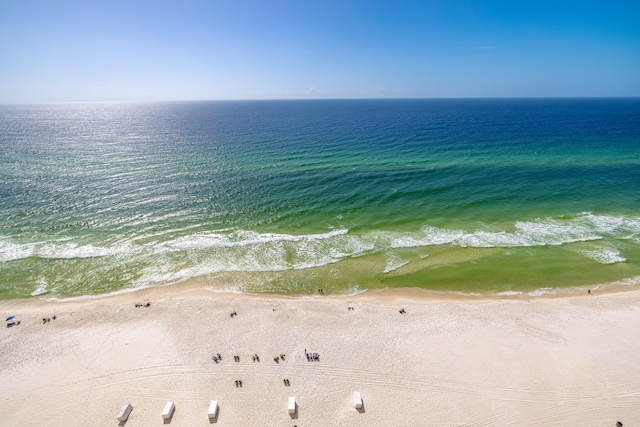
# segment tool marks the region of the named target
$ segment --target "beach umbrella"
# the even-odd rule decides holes
[[[12,315],[13,316],[9,316],[6,320],[7,321],[9,321],[13,319],[14,318],[16,317]]]

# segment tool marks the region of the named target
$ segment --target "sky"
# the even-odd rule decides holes
[[[510,97],[559,97],[640,96],[640,1],[548,1],[360,0],[152,0],[0,0],[0,104],[67,102],[136,102],[246,99]]]

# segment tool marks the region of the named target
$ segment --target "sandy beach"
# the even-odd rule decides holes
[[[290,298],[217,293],[176,287],[98,298],[62,302],[33,300],[0,302],[3,319],[13,314],[21,323],[0,332],[0,424],[10,426],[213,426],[593,426],[640,426],[640,290],[611,293],[576,294],[562,297],[470,298],[421,296],[419,292],[370,292],[351,297],[319,296],[311,298]],[[166,401],[174,401],[176,410],[171,420],[163,420],[161,413]],[[134,408],[125,424],[115,418],[127,402]],[[218,417],[210,421],[206,414],[211,400],[219,401]],[[287,411],[288,396],[296,397],[297,409],[294,415]],[[357,391],[362,395],[363,408],[355,409],[352,394]],[[319,354],[319,360],[308,361],[304,351]],[[223,357],[217,364],[212,358],[217,352]],[[282,353],[285,360],[273,360]]]

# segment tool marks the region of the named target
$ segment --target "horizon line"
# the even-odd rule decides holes
[[[382,97],[360,98],[355,97],[317,98],[234,98],[208,99],[158,100],[149,101],[151,100],[127,101],[123,100],[103,101],[96,100],[86,101],[53,101],[0,103],[0,106],[39,105],[85,104],[146,104],[179,103],[197,103],[220,102],[279,102],[312,101],[378,101],[382,100],[386,101],[401,100],[520,100],[531,99],[546,100],[611,99],[640,99],[640,95],[631,95],[629,96],[494,96],[426,97],[392,97],[386,98]]]

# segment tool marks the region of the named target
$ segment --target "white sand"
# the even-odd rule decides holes
[[[166,401],[174,400],[176,407],[170,426],[515,426],[614,426],[618,420],[626,426],[640,426],[640,291],[555,298],[486,299],[416,298],[414,293],[366,294],[351,298],[321,297],[310,299],[269,298],[166,289],[113,297],[71,302],[1,302],[0,316],[16,315],[22,321],[19,326],[0,330],[0,426],[118,426],[117,414],[126,402],[135,406],[126,427],[165,425],[161,413]],[[211,423],[206,416],[210,400],[219,401],[219,417]],[[287,410],[288,396],[296,396],[298,411],[292,417]],[[353,391],[360,391],[364,409],[354,409]],[[320,354],[320,362],[307,362],[303,349]],[[152,307],[135,308],[133,303],[149,299]],[[210,357],[219,351],[224,359],[216,365]],[[272,358],[283,352],[286,361],[277,364]],[[58,317],[43,325],[42,317]],[[400,307],[406,307],[407,314],[397,313]],[[243,387],[236,387],[235,380],[242,380]],[[256,352],[261,362],[251,361]]]

